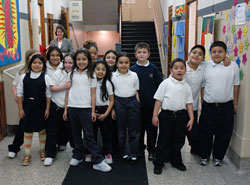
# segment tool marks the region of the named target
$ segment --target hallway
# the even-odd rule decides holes
[[[66,151],[58,153],[57,157],[52,166],[48,167],[43,166],[43,163],[40,161],[38,151],[39,151],[38,138],[37,136],[34,137],[32,149],[32,161],[30,166],[24,167],[20,164],[24,154],[23,149],[20,151],[15,159],[7,159],[8,148],[8,144],[12,142],[13,136],[10,137],[5,137],[3,141],[0,142],[0,178],[1,176],[0,184],[3,185],[58,185],[62,183],[69,168],[68,163],[71,157],[71,148],[67,147]],[[149,185],[199,185],[197,184],[206,185],[250,185],[250,170],[243,172],[238,172],[226,158],[223,166],[219,168],[215,167],[210,163],[207,167],[200,166],[198,157],[190,155],[189,150],[189,146],[186,144],[182,151],[183,159],[184,163],[187,167],[187,172],[182,172],[178,171],[170,166],[170,164],[166,164],[161,175],[154,175],[152,162],[146,161]],[[78,185],[82,185],[80,181]]]

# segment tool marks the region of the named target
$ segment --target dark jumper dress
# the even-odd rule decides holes
[[[39,132],[44,129],[45,129],[46,125],[45,117],[44,116],[46,108],[46,91],[45,76],[42,72],[41,75],[36,79],[34,79],[30,78],[30,72],[25,75],[25,76],[23,80],[23,93],[24,91],[23,100],[23,107],[25,115],[26,116],[22,119],[24,132],[30,133],[35,132]]]

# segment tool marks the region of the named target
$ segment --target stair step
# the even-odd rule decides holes
[[[145,37],[149,36],[153,36],[154,38],[155,34],[155,33],[150,32],[144,33],[140,32],[136,32],[132,31],[134,32],[122,32],[122,37],[127,36],[147,36]]]
[[[137,40],[122,40],[122,44],[123,43],[122,45],[127,44],[130,44],[135,46],[139,41]],[[149,44],[150,44],[151,47],[151,44],[156,44],[157,46],[157,41],[155,40],[149,40],[145,41]]]

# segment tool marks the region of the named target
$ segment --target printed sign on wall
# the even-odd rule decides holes
[[[82,1],[69,1],[69,13],[70,21],[81,21],[83,20],[82,11]]]

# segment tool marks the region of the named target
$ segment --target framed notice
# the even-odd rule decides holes
[[[83,20],[82,11],[83,10],[82,7],[82,1],[69,1],[69,13],[70,21],[81,21]]]

